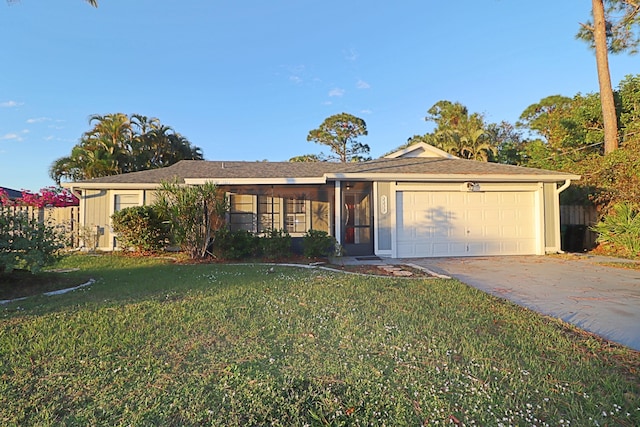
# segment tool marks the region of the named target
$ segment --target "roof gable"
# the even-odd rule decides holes
[[[385,158],[411,158],[416,157],[439,158],[457,159],[458,157],[424,142],[419,142],[385,156]]]

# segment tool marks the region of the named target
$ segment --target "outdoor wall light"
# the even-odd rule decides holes
[[[466,185],[467,191],[476,192],[480,191],[480,184],[475,182],[466,182]]]

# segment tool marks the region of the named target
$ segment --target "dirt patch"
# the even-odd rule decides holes
[[[366,264],[358,265],[345,265],[325,264],[324,266],[333,269],[348,272],[378,276],[395,277],[432,277],[427,271],[404,265],[398,265],[394,266],[388,265],[370,265]]]

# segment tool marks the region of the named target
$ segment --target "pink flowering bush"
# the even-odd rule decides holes
[[[42,189],[37,193],[31,193],[25,190],[22,191],[22,197],[16,200],[11,200],[5,190],[0,189],[0,205],[7,206],[29,206],[37,208],[78,206],[79,202],[78,198],[67,190],[57,187],[47,187]]]

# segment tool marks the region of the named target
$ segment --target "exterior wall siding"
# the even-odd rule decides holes
[[[376,184],[375,198],[376,202],[375,207],[376,214],[374,218],[376,222],[375,226],[374,235],[376,239],[376,252],[381,253],[391,253],[392,247],[392,206],[391,183],[387,182],[380,182]]]
[[[85,190],[82,195],[81,202],[81,215],[83,219],[83,226],[80,233],[83,246],[88,249],[104,248],[108,248],[108,237],[106,234],[109,224],[108,220],[109,204],[109,191],[105,190]]]
[[[556,192],[557,185],[554,183],[544,183],[543,187],[544,195],[544,212],[545,230],[544,239],[546,252],[554,252],[560,250],[560,237],[558,234],[557,225],[559,220],[557,217],[557,209],[558,203]]]

